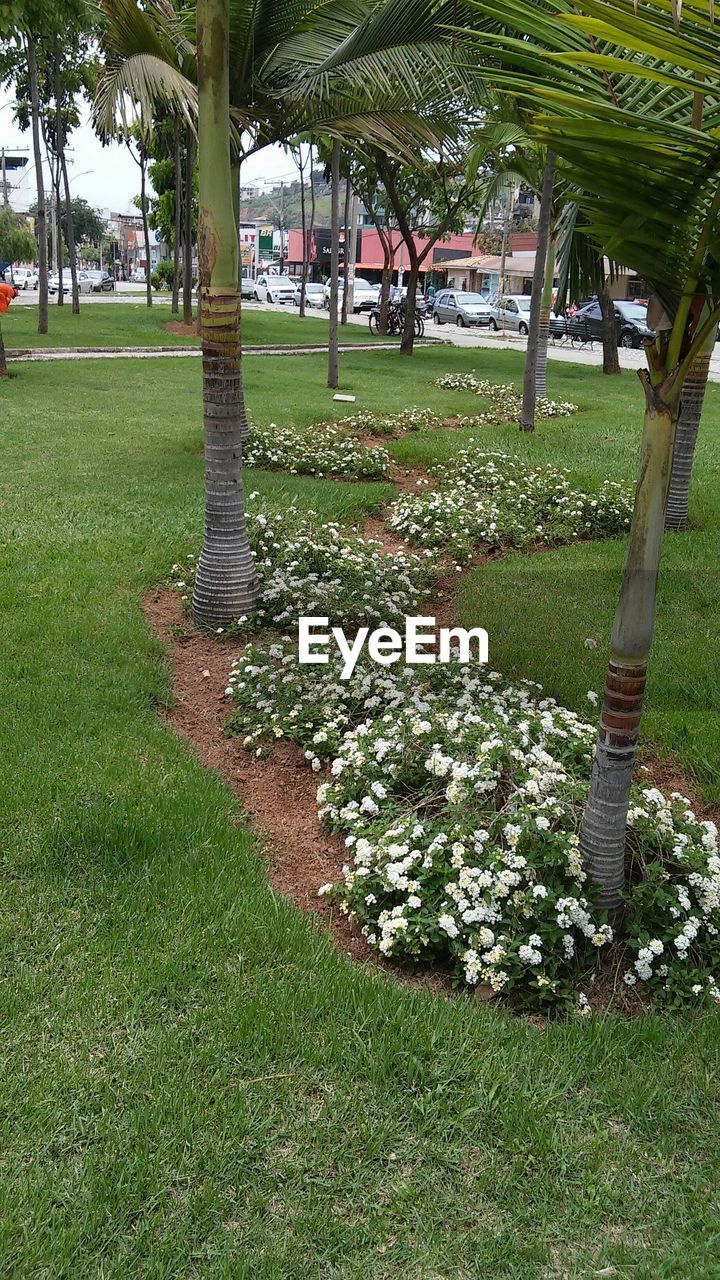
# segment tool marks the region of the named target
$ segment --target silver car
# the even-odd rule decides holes
[[[306,306],[310,308],[323,308],[325,304],[324,287],[321,283],[307,282],[305,286],[305,298]],[[299,307],[301,295],[301,284],[297,284],[294,299],[295,304]]]
[[[531,299],[529,295],[506,295],[496,301],[491,314],[491,328],[497,331],[502,328],[526,336],[529,331],[529,323]]]
[[[460,327],[468,327],[472,325],[489,327],[492,319],[492,310],[486,297],[482,294],[449,289],[442,290],[434,296],[432,310],[433,319],[437,324],[454,323]]]

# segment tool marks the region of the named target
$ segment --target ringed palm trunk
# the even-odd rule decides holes
[[[536,360],[535,387],[536,400],[547,398],[547,375],[548,345],[555,261],[555,243],[551,240],[549,244],[546,259],[538,329],[538,344]]]
[[[329,307],[328,381],[327,386],[332,389],[337,389],[339,385],[338,326],[338,297],[339,251],[339,191],[340,169],[340,141],[336,139],[332,143],[331,164],[331,273]]]
[[[243,428],[246,424],[241,379],[239,258],[231,178],[229,104],[229,0],[197,0],[198,123],[200,200],[199,259],[203,381],[205,473],[205,533],[193,595],[193,611],[196,622],[202,627],[217,627],[250,611],[258,599],[258,583],[249,546],[245,520],[241,458]]]
[[[625,881],[625,853],[627,814],[645,690],[647,667],[654,627],[655,603],[677,415],[651,386],[647,373],[643,374],[646,408],[638,479],[622,584],[611,637],[611,649],[594,763],[580,834],[580,847],[588,874],[600,889],[599,904],[614,913],[619,909]]]
[[[700,352],[690,366],[684,382],[675,440],[672,469],[665,524],[667,530],[679,531],[687,528],[690,487],[694,455],[707,384],[711,356],[716,334],[712,333],[708,348]]]
[[[533,431],[535,427],[536,397],[536,377],[540,336],[540,321],[546,262],[548,257],[555,168],[555,153],[548,152],[544,170],[538,224],[536,255],[533,276],[528,338],[524,374],[521,431]]]

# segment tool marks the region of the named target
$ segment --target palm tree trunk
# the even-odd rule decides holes
[[[540,336],[540,323],[543,286],[550,239],[555,166],[555,154],[548,151],[544,170],[538,224],[536,253],[533,277],[528,339],[524,373],[523,398],[520,429],[524,431],[533,431],[535,427],[536,393],[536,375]]]
[[[653,634],[656,592],[676,422],[676,416],[652,389],[648,375],[643,375],[646,409],[638,479],[621,590],[615,615],[596,753],[580,836],[580,846],[588,873],[600,889],[599,904],[612,911],[619,910],[625,879],[625,853],[627,813],[645,689],[647,666]]]
[[[340,141],[336,139],[332,143],[331,164],[331,274],[329,308],[328,378],[327,386],[332,389],[337,389],[339,385],[338,326],[338,284],[339,262],[339,192],[340,170]]]
[[[198,131],[199,147],[200,215],[198,238],[202,336],[205,466],[205,534],[193,594],[193,611],[196,622],[203,627],[218,627],[251,611],[258,598],[258,583],[248,542],[245,519],[242,473],[242,435],[246,422],[242,390],[238,269],[239,252],[231,181],[229,95],[229,0],[197,0]]]
[[[145,140],[141,139],[139,146],[141,189],[140,197],[145,251],[146,305],[152,307],[151,260],[147,207],[146,188],[147,153]]]
[[[195,141],[192,129],[188,126],[186,130],[185,145],[184,215],[183,252],[183,322],[187,325],[192,325],[192,245],[193,175],[195,155]]]
[[[176,316],[179,312],[179,261],[182,224],[181,212],[182,200],[181,134],[179,121],[175,128],[175,198],[172,290],[171,314]]]
[[[548,346],[555,262],[555,243],[552,239],[549,244],[546,259],[538,329],[538,345],[536,359],[536,366],[535,385],[536,399],[547,399],[547,374]]]
[[[33,154],[35,167],[37,196],[37,211],[36,230],[38,242],[39,286],[38,322],[38,334],[48,334],[48,268],[46,206],[42,166],[42,158],[40,140],[40,112],[37,61],[32,37],[27,37],[26,42],[26,49],[31,105],[31,115]]]
[[[680,531],[687,528],[690,487],[694,455],[704,400],[715,333],[711,335],[711,346],[698,354],[689,369],[684,383],[675,440],[672,469],[665,524],[666,530]]]
[[[620,368],[618,352],[618,338],[615,317],[614,301],[611,297],[606,283],[603,288],[598,291],[598,298],[602,314],[603,371],[604,374],[613,375],[620,373]]]

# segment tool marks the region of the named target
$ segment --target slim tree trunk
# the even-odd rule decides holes
[[[199,246],[200,303],[202,342],[205,462],[205,534],[193,594],[193,614],[200,627],[218,627],[251,611],[258,599],[258,583],[247,537],[242,478],[242,436],[246,421],[242,384],[240,332],[240,296],[238,284],[238,242],[231,180],[229,96],[229,0],[197,0],[198,123],[200,196]]]
[[[65,133],[63,115],[63,98],[59,55],[56,44],[54,62],[54,86],[56,110],[56,139],[58,163],[62,177],[67,228],[71,280],[72,314],[80,314],[80,308],[74,227],[70,190],[65,151]]]
[[[683,387],[680,412],[677,425],[665,524],[666,530],[678,531],[686,529],[688,525],[689,496],[694,455],[707,384],[710,361],[715,339],[715,332],[712,333],[709,348],[699,353],[688,370]]]
[[[305,316],[306,309],[305,304],[309,250],[308,243],[305,191],[305,178],[304,165],[302,159],[302,143],[298,142],[298,166],[300,177],[301,234],[302,238],[303,253],[301,271],[301,281],[299,307],[299,314],[301,318]]]
[[[656,592],[676,422],[674,414],[651,387],[647,373],[641,374],[646,394],[646,409],[638,479],[621,590],[615,616],[596,752],[580,835],[580,846],[588,873],[600,889],[599,904],[612,911],[618,911],[625,880],[626,825],[632,775],[642,712],[648,659],[653,635]]]
[[[346,229],[346,249],[345,288],[343,306],[345,315],[343,323],[347,323],[348,306],[354,312],[354,289],[356,270],[357,235],[358,229],[358,199],[355,191],[351,189],[351,195],[349,225],[349,237]],[[345,300],[349,297],[349,301]]]
[[[387,335],[388,325],[388,313],[393,266],[393,256],[392,244],[387,242],[383,238],[383,269],[381,281],[379,326],[381,334]]]
[[[58,291],[57,306],[64,306],[64,240],[62,220],[62,203],[60,193],[60,169],[59,162],[56,157],[54,189],[54,212],[56,232],[56,262],[58,281]]]
[[[550,238],[555,166],[555,153],[548,152],[544,170],[538,222],[537,243],[533,277],[528,339],[524,373],[523,398],[520,429],[524,431],[533,431],[535,427],[536,389],[536,376],[539,346],[543,285]]]
[[[186,130],[185,145],[184,216],[183,251],[183,322],[187,325],[192,325],[192,240],[193,176],[195,152],[195,141],[192,129],[188,126]]]
[[[347,325],[348,307],[352,308],[352,294],[349,290],[348,272],[349,264],[349,228],[352,194],[349,179],[346,179],[344,209],[345,252],[343,296],[341,310],[341,325]]]
[[[418,279],[421,263],[414,251],[414,245],[412,249],[408,244],[411,264],[408,280],[407,293],[405,303],[405,316],[400,348],[400,354],[409,356],[413,354],[415,334],[415,310]]]
[[[48,268],[46,206],[42,166],[42,157],[40,141],[40,113],[37,62],[32,36],[26,39],[26,47],[31,106],[32,139],[37,191],[37,213],[36,230],[38,241],[39,304],[38,309],[38,334],[48,334]]]
[[[328,388],[337,389],[339,385],[338,326],[338,292],[339,256],[339,192],[340,170],[340,141],[336,139],[332,143],[331,164],[331,274],[329,308],[328,380]]]
[[[0,327],[0,379],[8,378],[8,373],[2,329]]]
[[[535,382],[536,400],[547,399],[547,377],[548,345],[555,262],[555,244],[552,239],[549,244],[546,258],[543,287],[538,328],[538,340]]]
[[[598,293],[598,299],[602,314],[603,371],[604,374],[612,375],[620,373],[614,301],[611,297],[606,282],[604,286]]]
[[[146,302],[148,307],[152,307],[151,258],[149,236],[149,228],[147,210],[146,185],[147,153],[146,146],[144,139],[139,144],[141,187],[141,209],[145,247]]]
[[[180,245],[182,226],[182,177],[181,154],[181,134],[179,121],[175,129],[175,198],[172,291],[171,314],[175,315],[179,314],[179,265]]]

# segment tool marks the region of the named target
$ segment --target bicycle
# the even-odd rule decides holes
[[[392,336],[403,332],[405,321],[405,308],[403,304],[389,302],[387,312],[387,328],[383,335],[381,328],[379,305],[375,306],[370,313],[369,320],[369,326],[371,334],[376,337]],[[425,324],[422,312],[416,308],[414,320],[414,332],[416,337],[424,337]]]

